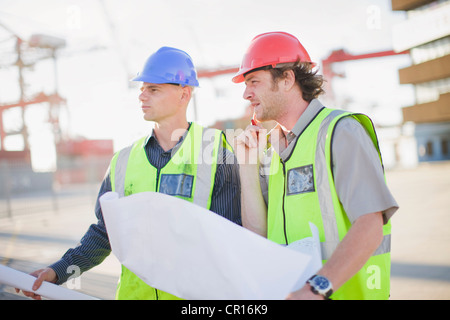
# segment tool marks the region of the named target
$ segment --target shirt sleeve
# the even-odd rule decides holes
[[[100,264],[110,253],[111,249],[104,222],[99,199],[103,194],[111,190],[111,184],[109,175],[109,171],[103,181],[96,201],[95,212],[97,219],[97,223],[90,226],[78,245],[74,248],[69,249],[62,257],[60,260],[48,266],[54,270],[58,277],[57,284],[61,284],[65,282],[72,276],[74,271],[73,267],[75,267],[82,273]]]
[[[242,225],[241,218],[241,205],[240,192],[241,194],[240,184],[239,167],[235,155],[230,150],[221,147],[219,151],[223,156],[223,161],[219,161],[217,168],[213,190],[210,210],[239,225]]]
[[[332,142],[332,148],[333,170],[336,190],[339,198],[346,212],[351,223],[352,223],[359,217],[365,214],[381,211],[383,213],[384,223],[386,223],[398,209],[398,205],[393,197],[386,184],[384,174],[384,170],[380,162],[378,153],[366,130],[358,121],[351,117],[347,117],[339,121],[335,129]]]

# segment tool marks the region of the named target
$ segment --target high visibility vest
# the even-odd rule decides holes
[[[145,150],[147,137],[143,137],[132,145],[115,154],[110,164],[110,174],[112,191],[118,192],[120,196],[128,196],[135,193],[151,191],[165,193],[197,204],[205,208],[210,208],[216,170],[218,161],[220,144],[225,147],[230,148],[221,131],[214,129],[206,129],[197,124],[192,123],[185,138],[180,147],[176,150],[167,164],[159,170],[149,163]],[[168,300],[181,299],[171,294],[148,285],[123,265],[116,293],[116,299],[133,300],[147,299],[152,300]]]
[[[268,151],[272,152],[270,167],[268,198],[268,239],[280,244],[287,245],[298,240],[312,236],[309,224],[310,221],[318,228],[321,244],[322,262],[326,263],[337,246],[352,226],[337,195],[333,178],[331,145],[335,126],[339,120],[345,117],[352,117],[361,123],[366,129],[381,157],[375,130],[371,121],[368,116],[324,108],[317,114],[315,118],[294,142],[296,144],[290,156],[284,162],[271,146]],[[331,296],[332,299],[371,299],[388,299],[390,290],[390,221],[383,226],[383,242],[363,267]]]

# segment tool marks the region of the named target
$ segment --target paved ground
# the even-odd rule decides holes
[[[418,299],[449,300],[450,296],[450,170],[450,162],[443,163],[424,164],[417,168],[405,170],[395,170],[387,172],[387,181],[394,195],[401,207],[392,220],[392,256],[391,299]]]
[[[94,208],[95,196],[74,192],[74,196],[70,197],[66,196],[58,198],[58,211],[52,209],[25,213],[23,207],[30,207],[30,204],[19,203],[13,203],[13,208],[18,207],[18,214],[12,218],[0,218],[0,264],[28,273],[46,266],[60,258],[68,248],[75,246],[90,225],[95,222]],[[81,276],[79,284],[81,292],[103,299],[114,299],[116,285],[120,271],[120,265],[114,256],[110,255],[103,263]],[[0,299],[29,299],[21,295],[16,295],[13,288],[5,287],[0,284]]]
[[[387,181],[401,208],[392,219],[392,257],[391,300],[450,300],[450,234],[449,230],[450,220],[450,162],[445,163],[425,164],[413,169],[405,169],[391,170],[387,172]],[[58,199],[58,212],[51,209],[34,212],[30,209],[20,210],[20,214],[15,215],[11,218],[0,217],[0,263],[24,272],[29,272],[55,261],[70,247],[76,245],[80,237],[94,220],[93,210],[95,196],[78,195],[75,197]],[[103,264],[82,275],[79,283],[81,292],[103,299],[113,299],[120,268],[119,264],[114,256],[109,256]],[[0,299],[29,299],[20,295],[16,295],[13,288],[0,285]],[[32,200],[24,198],[19,202],[22,207],[29,200],[27,207],[32,208]]]

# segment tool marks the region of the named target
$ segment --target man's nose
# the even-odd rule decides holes
[[[249,89],[247,86],[245,90],[244,89],[243,97],[244,99],[249,100],[254,96],[253,91],[249,90]]]

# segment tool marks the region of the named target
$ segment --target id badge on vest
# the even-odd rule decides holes
[[[162,174],[160,178],[161,180],[159,192],[170,195],[175,196],[180,196],[184,197],[191,198],[193,185],[194,176],[190,175],[182,174]]]
[[[310,192],[315,192],[314,180],[313,165],[308,165],[291,169],[288,171],[287,178],[287,195],[291,195]]]

